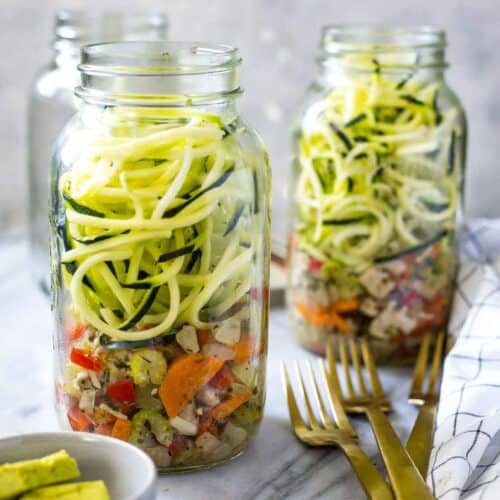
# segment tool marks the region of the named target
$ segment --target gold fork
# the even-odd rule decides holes
[[[368,390],[362,371],[358,343],[353,339],[346,340],[341,338],[338,346],[350,400],[357,403],[363,410],[368,419],[373,431],[397,499],[405,500],[414,499],[434,499],[430,491],[411,458],[408,454],[381,408],[380,403],[386,397],[379,379],[375,363],[366,339],[361,339],[361,354],[370,379],[371,391]],[[335,353],[333,344],[327,345],[328,377],[335,393],[341,398],[343,393],[338,379]],[[358,392],[355,391],[347,354],[346,341],[349,345],[350,356],[357,380]]]
[[[432,335],[428,334],[423,337],[415,366],[408,402],[421,407],[406,445],[406,449],[424,478],[427,474],[428,465],[432,444],[432,438],[437,404],[439,397],[439,390],[437,383],[441,370],[444,353],[445,331],[438,333],[428,376],[427,390],[423,388],[429,358]]]
[[[284,389],[291,421],[295,433],[299,440],[310,446],[338,446],[343,452],[351,464],[365,492],[369,498],[379,500],[388,500],[393,498],[392,491],[371,461],[357,443],[357,436],[349,421],[340,401],[333,390],[327,377],[324,362],[320,361],[320,367],[327,390],[329,405],[335,420],[331,419],[321,396],[317,380],[310,363],[307,364],[310,379],[314,397],[320,415],[321,423],[317,419],[311,405],[299,366],[296,363],[297,376],[299,383],[299,389],[304,400],[307,417],[307,422],[302,418],[290,381],[287,369],[284,364],[281,365]]]

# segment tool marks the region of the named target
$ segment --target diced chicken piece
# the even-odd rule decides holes
[[[218,390],[208,385],[200,390],[198,394],[197,398],[202,404],[206,406],[211,407],[215,406],[220,403],[220,399]]]
[[[374,317],[378,315],[379,311],[378,306],[377,308],[377,303],[374,299],[370,297],[366,297],[362,302],[360,306],[360,312],[369,317]]]
[[[362,284],[371,295],[379,299],[385,298],[394,288],[395,284],[389,272],[375,267],[369,267],[360,277],[360,281]]]
[[[219,342],[223,344],[229,345],[233,345],[240,341],[241,327],[241,322],[237,319],[233,318],[229,318],[229,319],[222,321],[220,325],[216,328],[215,335],[215,339]]]
[[[198,420],[195,412],[195,408],[193,403],[191,402],[179,413],[179,417],[180,417],[185,420],[192,423],[197,424]]]
[[[165,446],[155,446],[146,449],[146,451],[153,461],[158,467],[166,467],[170,466],[172,458],[168,450]]]
[[[176,341],[186,352],[191,353],[197,353],[200,349],[196,330],[193,326],[189,325],[184,325],[180,331],[176,335]]]
[[[214,450],[211,454],[211,458],[214,460],[221,460],[227,458],[230,454],[232,450],[233,446],[232,448],[229,444],[223,443],[221,445]]]
[[[417,324],[418,320],[415,318],[408,316],[408,311],[406,306],[398,311],[397,318],[398,326],[403,333],[408,334],[413,331]]]
[[[92,389],[92,385],[90,380],[89,373],[87,370],[81,370],[83,371],[79,371],[75,378],[73,380],[73,388],[79,393],[86,389]]]
[[[379,265],[379,268],[389,271],[392,275],[397,276],[402,274],[406,271],[407,267],[407,263],[406,265],[402,260],[398,260],[396,259],[394,260],[388,261],[383,263]]]
[[[81,396],[79,402],[79,408],[83,411],[90,413],[94,412],[95,400],[95,390],[91,389],[87,389],[82,391]]]
[[[307,301],[308,305],[315,306],[327,307],[331,301],[327,289],[324,285],[320,285],[317,289],[309,291],[307,295]]]
[[[247,438],[247,432],[243,428],[236,426],[228,421],[221,436],[224,441],[228,443],[231,447],[235,447],[243,443]]]
[[[400,309],[396,309],[396,305],[392,302],[379,314],[379,316],[373,320],[370,326],[370,333],[378,337],[385,338],[387,334],[387,329],[400,331],[406,334],[410,333],[417,326],[417,319],[408,316],[406,306]]]
[[[195,443],[197,447],[201,449],[203,453],[208,454],[212,453],[223,444],[223,443],[212,434],[208,432],[204,432],[203,434],[196,439]]]
[[[196,436],[198,429],[198,425],[187,420],[179,416],[177,416],[169,420],[171,424],[180,434],[188,436]]]
[[[210,343],[212,344],[207,344],[203,346],[202,351],[204,354],[215,357],[224,361],[233,360],[235,356],[234,351],[228,347],[224,345],[217,343]]]

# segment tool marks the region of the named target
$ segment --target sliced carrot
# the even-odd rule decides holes
[[[200,389],[209,382],[222,367],[225,362],[220,359],[200,353],[194,354],[187,354],[176,359],[169,368],[160,386],[159,391],[160,398],[169,417],[176,417],[194,398]]]
[[[124,441],[128,441],[131,433],[132,427],[132,422],[121,418],[118,418],[115,422],[112,429],[111,436]]]
[[[230,415],[238,408],[242,405],[249,400],[252,395],[252,391],[246,386],[244,389],[236,393],[234,393],[209,411],[211,416],[214,420],[222,420]]]
[[[308,308],[305,304],[298,302],[300,303],[296,303],[296,307],[300,314],[306,318],[312,325],[316,326],[321,327],[325,326],[324,321],[323,313],[317,308]]]
[[[69,410],[67,416],[70,424],[73,430],[78,431],[86,431],[90,429],[93,424],[93,422],[77,405],[73,405]]]
[[[342,333],[348,333],[350,330],[349,323],[340,315],[333,311],[323,307],[309,308],[302,303],[297,303],[296,306],[298,310],[312,325],[320,328],[331,327],[335,327]]]
[[[330,325],[335,326],[342,333],[348,333],[350,330],[349,323],[340,315],[332,311],[329,315],[328,318]]]
[[[236,363],[243,363],[251,359],[258,354],[259,350],[259,346],[257,341],[249,335],[245,335],[240,338],[239,342],[233,345],[232,349],[235,355],[235,359],[234,359]]]
[[[340,299],[336,301],[332,304],[333,310],[337,313],[353,312],[359,309],[360,303],[357,298],[353,298],[349,299]]]

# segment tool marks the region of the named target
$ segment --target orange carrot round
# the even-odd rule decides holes
[[[210,410],[211,417],[215,420],[222,420],[230,415],[238,408],[242,405],[249,400],[252,395],[252,391],[247,387],[238,392],[233,394],[224,400],[219,404]]]
[[[249,360],[259,353],[259,344],[250,335],[246,335],[242,336],[238,343],[234,344],[232,347],[235,357],[235,363],[243,363]]]
[[[338,313],[353,312],[359,309],[360,303],[357,298],[351,298],[349,299],[339,299],[333,303],[333,310]]]
[[[168,369],[159,389],[159,395],[163,405],[167,413],[170,418],[176,417],[194,398],[200,389],[209,382],[222,367],[225,362],[220,359],[200,353],[188,354],[177,358]]]

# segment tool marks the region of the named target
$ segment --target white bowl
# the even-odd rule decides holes
[[[112,500],[154,500],[156,496],[156,469],[151,459],[143,452],[136,447],[114,438],[89,433],[63,432],[54,432],[20,435],[0,439],[0,464],[4,463],[36,458],[64,449],[77,460],[81,473],[80,480],[104,480]]]

